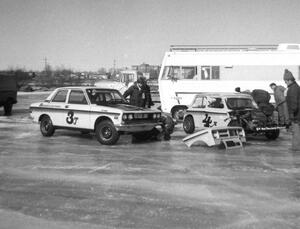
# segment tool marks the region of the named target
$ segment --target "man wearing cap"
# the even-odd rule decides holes
[[[292,148],[294,150],[300,150],[300,130],[299,126],[300,122],[300,88],[298,84],[297,84],[293,75],[289,70],[285,69],[284,76],[283,78],[288,88],[287,87],[287,91],[286,100],[288,109],[289,119],[292,124],[293,131]]]
[[[126,98],[129,96],[130,96],[130,98],[129,100],[131,105],[137,106],[139,107],[143,107],[144,105],[144,100],[145,96],[144,95],[144,91],[142,87],[143,87],[143,80],[140,78],[138,78],[136,82],[124,92],[123,97]]]

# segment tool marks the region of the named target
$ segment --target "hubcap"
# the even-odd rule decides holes
[[[111,137],[112,136],[112,132],[111,128],[107,127],[104,127],[101,132],[102,132],[103,137],[107,139]]]

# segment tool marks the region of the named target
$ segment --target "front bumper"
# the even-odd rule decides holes
[[[277,126],[275,127],[257,127],[256,126],[255,131],[261,132],[259,131],[269,131],[276,130],[285,129],[285,127],[281,127]]]
[[[117,130],[117,131],[126,132],[136,132],[149,131],[153,129],[155,127],[161,126],[163,124],[159,122],[156,123],[148,123],[130,124],[125,124],[117,126],[115,126]]]

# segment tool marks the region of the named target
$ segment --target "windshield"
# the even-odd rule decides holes
[[[118,91],[110,90],[102,90],[92,89],[88,89],[87,92],[88,95],[92,104],[102,105],[115,104],[127,104],[127,102],[126,101]]]
[[[254,109],[252,108],[257,108],[257,106],[255,102],[252,99],[248,98],[227,98],[226,103],[228,108],[231,109],[235,110],[238,109],[242,109],[249,108]]]

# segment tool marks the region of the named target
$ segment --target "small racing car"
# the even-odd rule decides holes
[[[162,117],[161,111],[152,109],[148,109],[132,106],[123,98],[119,91],[112,89],[106,89],[94,87],[62,87],[55,90],[51,93],[45,101],[31,104],[30,108],[33,121],[40,123],[40,130],[43,136],[52,136],[56,129],[70,129],[79,130],[83,132],[94,132],[98,141],[102,144],[109,145],[115,144],[118,140],[121,134],[132,134],[136,139],[143,140],[150,138],[153,133],[158,133],[152,131],[161,127]]]
[[[273,109],[263,109],[259,109],[259,107],[256,103],[251,95],[240,93],[198,93],[194,98],[192,103],[188,108],[184,116],[183,127],[184,131],[190,134],[194,132],[196,128],[200,129],[218,126],[237,126],[242,127],[247,135],[252,134],[254,135],[263,134],[269,139],[275,140],[279,135],[282,127],[278,126],[278,113]]]

